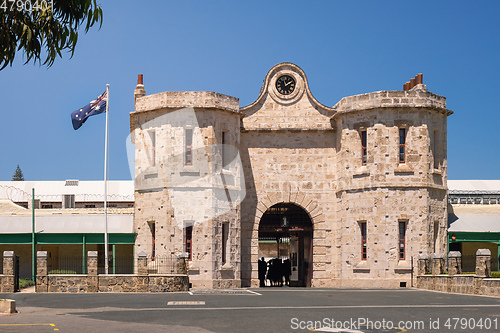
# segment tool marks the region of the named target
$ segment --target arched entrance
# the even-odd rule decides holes
[[[290,260],[292,273],[290,277],[290,286],[311,286],[312,270],[312,245],[313,226],[312,221],[308,213],[301,207],[292,203],[279,203],[269,208],[262,216],[259,225],[259,258],[264,257],[266,261],[273,258],[286,259]]]

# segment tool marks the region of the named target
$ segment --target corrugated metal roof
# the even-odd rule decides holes
[[[104,201],[104,181],[79,181],[77,185],[66,186],[66,181],[0,181],[0,199],[11,200],[15,202],[25,202],[31,199],[32,188],[35,188],[35,198],[44,201],[62,201],[63,195],[68,194],[75,194],[75,201],[81,202]],[[134,201],[134,182],[130,180],[128,181],[108,181],[108,201]]]
[[[500,180],[447,180],[449,192],[456,191],[479,191],[496,192],[500,192]]]
[[[450,213],[448,217],[449,232],[500,232],[500,214],[470,214]]]

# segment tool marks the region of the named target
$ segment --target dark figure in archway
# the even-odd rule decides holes
[[[290,259],[285,259],[283,263],[283,269],[285,281],[285,283],[288,287],[290,284],[291,266],[291,264]]]
[[[270,286],[274,286],[274,272],[273,259],[270,259],[268,262],[267,279],[269,280]]]
[[[276,260],[275,258],[276,274],[276,286],[283,286],[283,279],[284,273],[282,259],[277,258]]]
[[[264,287],[265,285],[265,281],[267,269],[267,264],[264,259],[264,257],[262,257],[258,262],[258,276],[260,283],[260,287]]]

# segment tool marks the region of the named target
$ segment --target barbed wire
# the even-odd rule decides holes
[[[8,185],[0,185],[0,199],[5,200],[9,200],[17,202],[21,202],[28,201],[32,199],[32,194],[25,191],[17,187]],[[77,194],[70,194],[83,200],[80,201],[96,202],[94,201],[104,201],[104,194],[86,193],[79,193]],[[67,194],[35,194],[35,200],[45,201],[48,202],[61,201],[64,199],[64,195],[69,195]],[[108,200],[119,201],[134,201],[134,195],[108,194],[107,196]]]

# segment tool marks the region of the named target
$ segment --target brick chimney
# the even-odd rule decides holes
[[[137,84],[135,89],[134,92],[134,104],[136,104],[137,99],[146,95],[146,93],[143,82],[143,74],[138,74]]]
[[[420,73],[415,76],[415,77],[410,79],[410,81],[406,82],[403,86],[403,90],[406,91],[408,91],[412,89],[418,85],[423,85],[423,75],[424,74]]]

